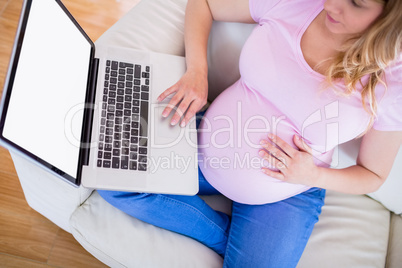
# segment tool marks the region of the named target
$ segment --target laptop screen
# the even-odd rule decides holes
[[[24,16],[29,16],[20,30],[23,35],[15,49],[14,62],[8,78],[8,96],[5,102],[7,110],[3,128],[2,136],[12,144],[49,165],[57,168],[61,174],[66,173],[75,179],[79,168],[80,140],[82,132],[83,118],[91,54],[92,44],[55,0],[33,0],[28,4]]]

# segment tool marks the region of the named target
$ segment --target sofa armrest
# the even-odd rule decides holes
[[[30,207],[32,208],[66,231],[71,232],[69,220],[73,212],[89,197],[92,192],[93,191],[82,187],[77,188],[61,180],[50,172],[26,159],[15,152],[10,151],[25,197]]]
[[[386,263],[386,268],[400,267],[402,263],[402,254],[401,256],[402,249],[402,215],[391,214],[390,231],[387,256]]]
[[[184,56],[185,52],[184,45],[184,23],[185,9],[187,4],[187,0],[150,0],[145,1],[141,1],[115,24],[104,33],[95,43],[96,46],[101,45],[111,47],[111,46],[151,51],[179,56]]]

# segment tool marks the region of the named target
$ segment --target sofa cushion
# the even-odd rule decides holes
[[[222,258],[213,251],[193,239],[150,225],[132,217],[122,212],[103,200],[101,196],[95,191],[90,198],[79,208],[73,214],[70,221],[73,235],[80,244],[88,251],[101,261],[112,267],[198,267],[202,268],[207,267],[222,267]]]
[[[300,268],[328,268],[349,267],[358,268],[375,267],[382,268],[385,266],[389,233],[390,221],[390,212],[379,203],[372,199],[364,195],[353,195],[343,194],[327,190],[327,194],[319,221],[316,225],[298,266]]]

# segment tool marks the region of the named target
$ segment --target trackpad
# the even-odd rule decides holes
[[[168,141],[173,141],[177,139],[177,141],[180,141],[183,137],[185,132],[185,128],[180,127],[178,124],[174,126],[171,125],[170,122],[172,118],[175,111],[173,109],[171,113],[167,118],[162,117],[162,113],[165,107],[166,106],[162,104],[162,105],[159,104],[155,107],[154,112],[154,120],[152,120],[156,123],[154,125],[155,133],[156,137],[168,138],[170,140]],[[152,130],[152,125],[151,128]]]

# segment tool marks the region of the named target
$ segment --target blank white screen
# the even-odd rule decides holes
[[[76,105],[82,105],[85,101],[91,48],[90,44],[60,7],[55,0],[34,0],[32,4],[12,91],[3,133],[6,138],[75,178],[77,173],[79,153],[80,148],[78,142],[81,136],[83,113],[82,108],[77,112]],[[70,118],[71,112],[75,108],[74,119],[69,122],[65,122],[66,118]],[[67,137],[66,133],[72,133],[76,140]]]

